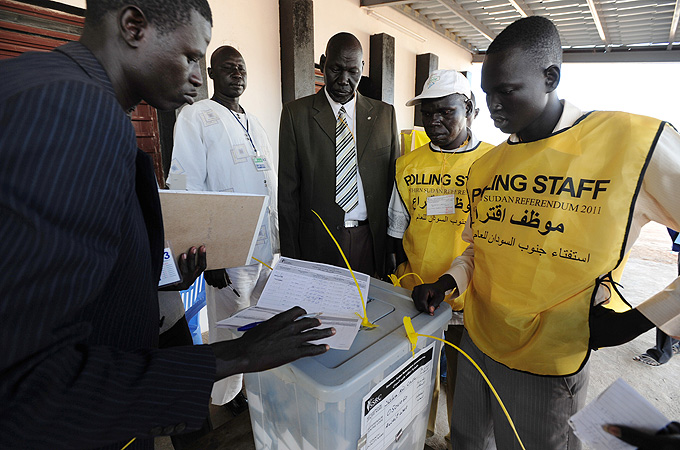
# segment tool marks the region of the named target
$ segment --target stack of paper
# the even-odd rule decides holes
[[[328,344],[331,348],[345,350],[350,349],[361,323],[361,318],[358,314],[363,315],[362,301],[353,278],[349,270],[330,265],[282,257],[271,274],[257,305],[238,312],[229,318],[218,322],[218,327],[238,328],[269,319],[276,314],[296,306],[302,307],[310,314],[320,314],[321,328],[333,327],[337,330],[335,336],[314,342]],[[365,274],[354,272],[365,302],[367,301],[370,282],[370,277]]]

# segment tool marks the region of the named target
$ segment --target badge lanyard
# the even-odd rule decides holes
[[[442,148],[440,147],[439,146],[439,151],[442,157],[442,165],[440,171],[440,181],[443,177],[444,171],[446,167],[446,161],[450,155],[456,153],[455,151],[449,152],[444,152]],[[464,142],[458,147],[454,150],[456,150],[460,149],[464,147],[468,144],[470,139],[469,135]]]
[[[227,108],[227,109],[234,117],[243,129],[245,131],[247,138],[251,144],[256,156],[258,153],[254,141],[249,132],[249,122],[247,116],[247,114],[244,114],[246,117],[246,123],[245,127],[241,121],[238,117],[231,109]],[[245,109],[244,112],[245,113]]]

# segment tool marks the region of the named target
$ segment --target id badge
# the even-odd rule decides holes
[[[431,196],[427,198],[427,216],[435,215],[439,215],[454,214],[455,210],[455,194],[448,194],[450,195]]]
[[[181,281],[181,277],[175,260],[173,255],[172,250],[168,242],[166,242],[166,247],[164,251],[162,270],[158,286],[161,287],[172,284],[175,284]]]
[[[265,157],[253,156],[252,159],[256,169],[261,172],[262,171],[266,171],[271,170],[271,168],[266,158]]]
[[[246,162],[249,156],[245,144],[240,144],[236,145],[232,145],[231,152],[234,163],[235,164]]]

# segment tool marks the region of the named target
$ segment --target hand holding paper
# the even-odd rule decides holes
[[[206,268],[206,249],[204,245],[199,247],[192,247],[185,253],[181,254],[178,258],[177,270],[179,271],[180,281],[172,284],[163,285],[159,290],[166,291],[179,291],[188,289]]]
[[[617,424],[635,428],[649,434],[654,434],[658,430],[664,427],[669,421],[650,403],[622,379],[619,378],[592,402],[571,417],[569,424],[574,429],[574,433],[586,444],[595,449],[622,450],[634,448],[622,441],[615,438],[612,434],[605,432],[604,425]]]
[[[672,422],[656,433],[650,433],[633,428],[619,425],[604,425],[603,429],[623,441],[636,447],[640,450],[675,450],[680,449],[680,423],[676,422]]]

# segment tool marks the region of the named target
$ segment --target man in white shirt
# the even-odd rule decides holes
[[[482,72],[482,83],[494,124],[512,137],[473,163],[467,179],[472,211],[462,238],[471,244],[436,283],[415,287],[413,297],[418,309],[433,312],[449,289],[466,290],[465,329],[461,347],[480,365],[504,402],[526,448],[554,448],[581,449],[581,444],[568,427],[568,418],[583,406],[588,382],[588,358],[590,349],[624,343],[656,325],[672,336],[680,334],[679,280],[636,308],[619,314],[602,306],[609,296],[611,274],[632,246],[643,225],[652,219],[672,228],[680,224],[680,209],[675,196],[680,168],[680,136],[673,127],[656,119],[624,113],[597,111],[585,114],[573,105],[558,98],[556,91],[560,79],[561,43],[556,29],[550,20],[535,16],[515,21],[496,38],[487,51]],[[451,437],[455,449],[487,448],[495,444],[500,448],[519,448],[515,435],[484,381],[470,364],[459,365]]]
[[[215,91],[212,98],[199,101],[182,109],[175,125],[173,156],[168,182],[171,189],[258,194],[269,196],[268,214],[260,231],[253,256],[266,264],[271,264],[274,254],[278,252],[278,232],[276,202],[277,180],[273,165],[273,153],[265,131],[255,116],[245,111],[238,101],[247,87],[247,74],[245,62],[241,54],[233,47],[223,45],[212,54],[208,74],[214,82]],[[235,338],[230,330],[216,327],[217,322],[257,302],[270,271],[254,259],[251,264],[241,267],[205,271],[205,279],[210,343]],[[212,402],[219,405],[229,402],[241,391],[243,376],[237,375],[215,383],[212,394]]]

